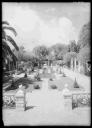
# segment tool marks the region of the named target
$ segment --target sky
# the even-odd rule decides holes
[[[14,27],[17,32],[17,36],[15,37],[11,32],[7,31],[7,34],[11,35],[13,37],[17,44],[19,46],[23,45],[24,46],[26,50],[30,51],[36,46],[41,45],[45,45],[48,47],[49,47],[57,43],[60,43],[69,44],[70,40],[74,40],[77,42],[81,28],[82,28],[82,26],[90,21],[90,3],[84,2],[79,2],[61,3],[63,2],[57,3],[34,3],[28,2],[30,3],[25,3],[11,2],[13,3],[7,2],[8,3],[3,2],[2,5],[2,20],[4,21],[8,21],[10,24],[10,26]]]

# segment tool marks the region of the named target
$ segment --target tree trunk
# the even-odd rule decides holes
[[[9,63],[8,62],[9,66],[8,64],[9,68],[9,72],[10,70],[10,61],[8,61]]]
[[[49,65],[49,59],[48,61],[48,67]]]
[[[81,67],[80,62],[79,60],[78,62],[78,71],[80,72]]]
[[[73,58],[71,58],[71,68],[73,71]]]
[[[74,68],[76,72],[76,58],[74,58]]]

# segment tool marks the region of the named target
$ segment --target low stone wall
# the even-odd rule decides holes
[[[72,109],[76,108],[77,107],[90,107],[91,105],[91,97],[90,93],[84,93],[86,92],[82,93],[73,93],[72,96]]]
[[[64,102],[65,108],[72,109],[72,110],[78,107],[90,107],[91,106],[91,102],[90,93],[74,93],[70,95],[64,95]]]
[[[16,101],[15,94],[13,93],[3,93],[3,108],[12,108],[10,109],[15,108],[16,108]]]
[[[89,93],[85,91],[79,91],[77,92],[76,90],[72,92],[68,89],[68,85],[66,83],[65,87],[62,92],[64,98],[64,102],[65,108],[68,108],[73,109],[77,107],[90,107],[91,106],[91,102],[90,93]]]
[[[8,93],[4,92],[3,95],[3,108],[11,108],[9,109],[16,108],[18,110],[25,110],[26,108],[26,102],[25,97],[25,93],[20,87],[17,92],[13,93],[8,92],[10,93]]]

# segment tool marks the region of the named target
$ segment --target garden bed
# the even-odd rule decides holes
[[[50,89],[52,85],[56,85],[58,90],[60,91],[64,89],[64,85],[67,84],[68,84],[68,89],[72,91],[78,91],[83,89],[83,87],[79,86],[79,88],[74,88],[73,83],[74,85],[74,81],[68,77],[61,77],[61,78],[57,80],[58,79],[51,81],[49,81],[49,87]]]

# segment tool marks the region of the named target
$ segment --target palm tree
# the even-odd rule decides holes
[[[15,63],[17,59],[15,55],[14,56],[13,52],[8,44],[9,43],[11,43],[14,47],[16,50],[20,50],[19,49],[16,43],[11,36],[7,35],[5,30],[9,30],[13,32],[16,37],[17,33],[16,33],[15,29],[8,25],[10,24],[6,21],[3,21],[2,24],[2,55],[3,63],[5,66],[7,62],[9,65],[9,71],[10,69],[10,63],[11,61],[14,62],[13,65]]]
[[[76,63],[77,53],[75,52],[67,52],[64,56],[64,62],[70,67],[71,65],[71,68],[74,68],[72,69],[76,68]],[[74,63],[73,64],[73,62],[74,62]]]

